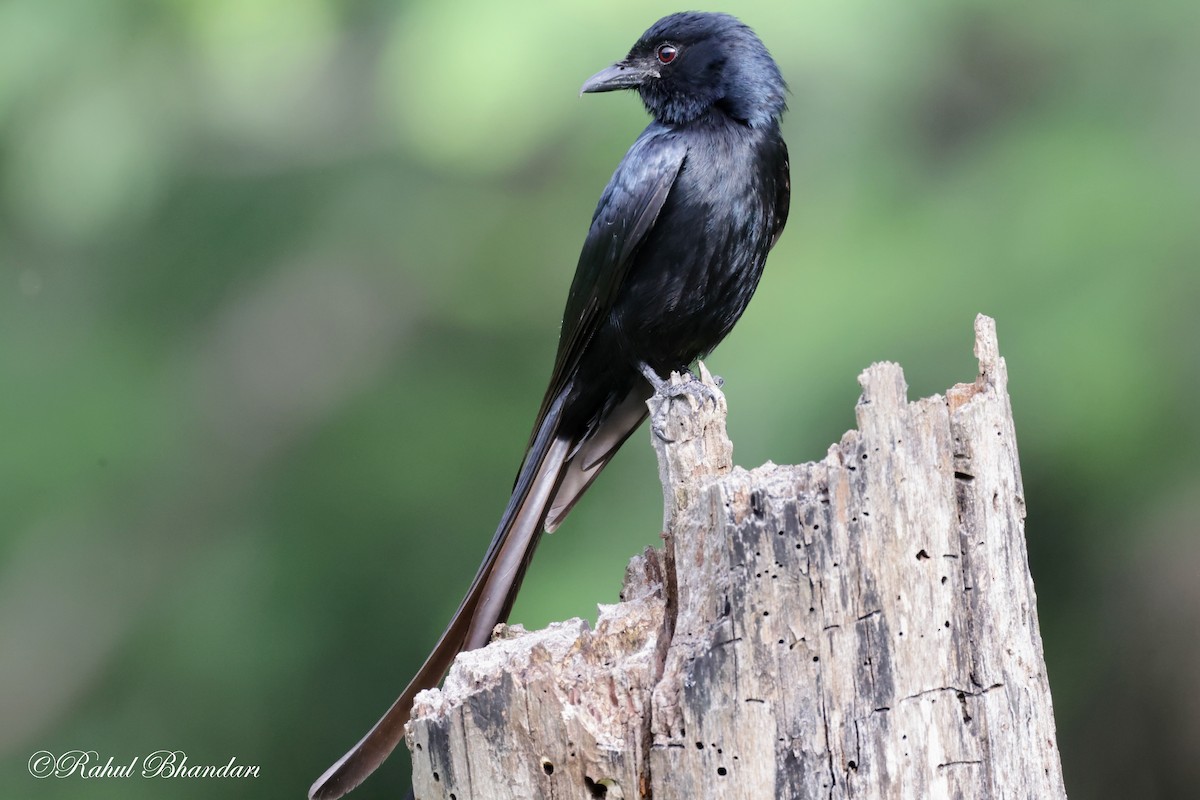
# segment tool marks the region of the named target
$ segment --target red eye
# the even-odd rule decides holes
[[[657,48],[656,55],[659,61],[664,65],[672,62],[677,57],[677,48],[669,44],[662,44]]]

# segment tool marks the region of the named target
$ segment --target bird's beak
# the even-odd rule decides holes
[[[591,76],[581,87],[580,94],[604,92],[637,87],[644,83],[647,79],[658,78],[659,74],[656,70],[625,62],[619,62]]]

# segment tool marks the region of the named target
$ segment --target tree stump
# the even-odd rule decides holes
[[[699,381],[678,378],[651,400],[651,430],[665,492],[665,545],[631,561],[620,604],[602,607],[594,630],[578,618],[535,632],[501,625],[489,647],[460,655],[441,689],[418,694],[408,732],[416,794],[420,800],[766,798],[1066,798],[1024,538],[1024,505],[1004,359],[999,356],[993,320],[980,315],[975,324],[979,377],[939,395],[909,404],[901,368],[891,363],[874,364],[862,374],[857,423],[821,462],[747,470],[732,467],[724,396],[702,367]]]

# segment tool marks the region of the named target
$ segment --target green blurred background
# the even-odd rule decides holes
[[[625,0],[585,4],[340,0],[4,0],[0,10],[0,798],[301,797],[311,781],[376,719],[417,666],[459,600],[502,508],[550,367],[563,300],[590,214],[608,175],[646,120],[635,96],[576,97],[583,78],[614,60],[671,4]],[[974,377],[971,323],[977,311],[995,316],[1009,369],[1029,510],[1027,530],[1068,788],[1075,798],[1192,798],[1200,781],[1200,451],[1195,399],[1200,391],[1200,46],[1200,4],[1186,0],[1127,3],[816,0],[725,5],[759,31],[791,83],[792,216],[749,313],[708,364],[724,377],[739,464],[816,460],[852,424],[858,372],[875,359],[902,362],[915,399]],[[539,555],[513,618],[535,627],[614,601],[626,559],[658,538],[662,506],[647,435],[639,433]],[[33,780],[25,768],[33,751],[74,748],[126,759],[164,748],[184,749],[193,763],[259,763],[258,781]],[[409,767],[403,752],[355,796],[398,797]]]

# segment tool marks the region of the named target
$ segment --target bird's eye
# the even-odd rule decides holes
[[[668,64],[675,60],[678,52],[676,47],[669,44],[662,44],[657,48],[656,53],[657,58],[663,65]]]

